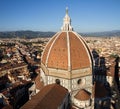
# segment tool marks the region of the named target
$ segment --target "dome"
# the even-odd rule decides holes
[[[75,98],[81,101],[89,100],[91,98],[91,94],[87,91],[85,89],[81,89],[75,96]]]
[[[82,38],[76,33],[72,31],[70,32],[59,32],[54,36],[53,37],[48,43],[44,51],[42,58],[42,63],[46,66],[50,68],[63,69],[67,70],[68,68],[69,70],[68,66],[69,68],[70,66],[70,70],[72,70],[86,68],[91,66],[91,61],[90,56],[87,45],[86,44]]]
[[[92,61],[90,52],[88,47],[85,41],[78,33],[74,32],[71,25],[71,21],[69,16],[68,15],[68,9],[67,11],[64,20],[63,25],[60,32],[56,33],[51,39],[46,46],[43,52],[41,62],[41,66],[43,70],[44,70],[46,74],[50,75],[54,75],[56,73],[55,77],[56,76],[57,76],[69,78],[73,78],[78,76],[82,76],[87,74],[91,74],[92,66]],[[66,73],[66,76],[64,76],[64,73]],[[58,74],[55,72],[59,72]]]

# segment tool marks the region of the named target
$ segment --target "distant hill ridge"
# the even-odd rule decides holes
[[[10,31],[6,32],[8,31],[4,32],[0,32],[0,38],[14,38],[18,37],[23,38],[30,38],[45,37],[49,37],[53,36],[56,32],[49,32],[35,31],[30,31],[26,30],[28,31]],[[98,32],[80,33],[82,36],[95,36],[100,37],[109,36],[107,37],[116,36],[120,36],[120,30],[114,30],[112,31]]]
[[[56,33],[54,32],[49,32],[35,31],[30,31],[26,30],[28,31],[14,31],[4,32],[0,32],[0,38],[14,38],[18,37],[23,38],[31,38],[44,37],[50,37]]]
[[[116,36],[120,36],[120,30],[114,30],[112,31],[97,32],[93,32],[89,33],[91,32],[87,33],[80,33],[83,34],[83,36],[96,36],[100,37],[109,36],[107,37]]]

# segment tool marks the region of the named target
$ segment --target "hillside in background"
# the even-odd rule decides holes
[[[50,37],[54,35],[56,33],[54,32],[49,32],[35,31],[12,31],[8,32],[0,32],[0,38],[14,38],[18,37],[23,38],[31,38],[46,37]],[[89,36],[94,37],[92,36],[101,37],[105,37],[109,36],[107,37],[116,36],[120,36],[120,30],[113,30],[115,31],[111,31],[99,32],[85,33],[80,33],[80,35],[84,36],[88,36],[91,37]]]
[[[89,33],[91,32],[87,33],[80,33],[84,35],[82,36],[98,36],[96,37],[102,36],[100,37],[109,36],[107,37],[116,36],[120,36],[120,30],[114,30],[112,31],[97,32],[93,32]]]
[[[12,31],[8,32],[0,32],[0,38],[14,38],[18,37],[23,38],[31,38],[44,37],[50,37],[54,35],[56,33],[54,32],[48,32],[34,31]]]

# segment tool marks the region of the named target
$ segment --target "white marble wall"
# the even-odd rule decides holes
[[[41,81],[43,81],[46,86],[47,84],[47,78],[43,70],[41,68],[40,71]]]
[[[56,79],[59,79],[60,80],[60,84],[64,87],[68,89],[70,91],[72,91],[84,88],[89,91],[91,92],[92,87],[91,89],[92,85],[92,77],[91,76],[81,77],[83,78],[78,78],[70,80],[62,78],[51,76],[47,76],[47,84],[51,84],[56,82]],[[78,84],[78,80],[81,79],[82,81],[82,83]]]
[[[86,108],[90,106],[90,99],[85,101],[81,101],[74,98],[74,103],[77,107],[86,109]]]
[[[70,80],[62,78],[51,76],[47,76],[48,81],[47,85],[48,84],[56,83],[56,79],[59,79],[60,81],[60,85],[61,85],[66,88],[70,91],[71,91],[71,89]]]

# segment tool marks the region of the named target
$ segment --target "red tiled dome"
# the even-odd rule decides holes
[[[82,76],[87,74],[91,74],[92,66],[92,61],[91,54],[86,43],[80,35],[73,31],[70,20],[70,16],[69,18],[68,13],[66,13],[66,15],[64,19],[63,25],[60,32],[56,33],[51,39],[46,46],[43,52],[41,62],[41,67],[45,72],[48,75],[59,76],[64,77],[66,77],[61,75],[64,75],[63,71],[65,72],[69,72],[69,73],[70,74],[65,76],[71,78],[71,72],[73,73],[74,71],[79,73],[80,74],[81,71],[82,73],[81,77]],[[55,71],[57,68],[57,72],[61,72],[61,74],[54,75],[56,73]],[[78,77],[81,75],[75,75],[74,74],[73,79],[74,77]],[[50,71],[48,70],[53,69]],[[51,71],[51,75],[50,73]],[[54,71],[54,74],[53,73]]]
[[[87,91],[85,89],[81,89],[75,96],[75,98],[81,101],[89,100],[91,98],[91,94]]]
[[[69,66],[71,69],[72,70],[84,68],[87,68],[91,66],[91,59],[90,54],[88,48],[88,47],[85,42],[81,37],[81,36],[76,33],[72,31],[68,32],[58,32],[48,43],[45,49],[44,50],[42,58],[42,63],[49,68],[63,69],[67,70]]]

